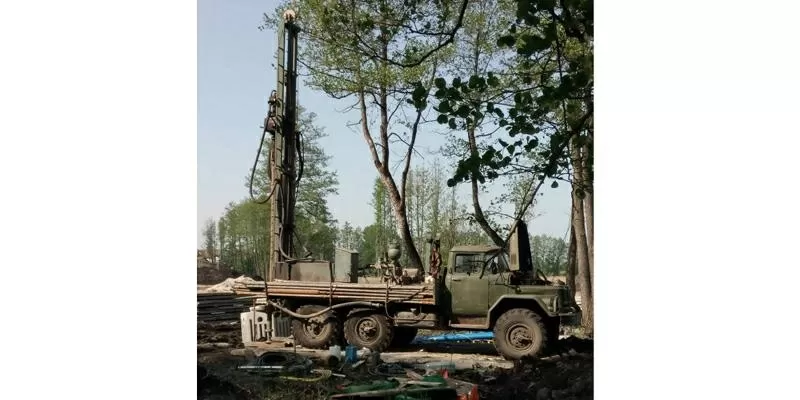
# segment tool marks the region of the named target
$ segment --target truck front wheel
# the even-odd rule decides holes
[[[344,327],[344,331],[345,337],[348,343],[359,348],[367,348],[373,351],[382,351],[386,349],[392,341],[394,334],[393,329],[385,315],[372,311],[359,311],[350,315],[345,322]]]
[[[308,319],[292,319],[292,333],[296,342],[304,347],[314,349],[321,349],[326,348],[338,340],[340,329],[340,324],[333,311]],[[312,314],[321,311],[327,307],[315,305],[306,305],[298,308],[296,313],[305,315]]]
[[[494,340],[495,346],[498,352],[507,359],[514,360],[536,356],[545,348],[547,340],[547,332],[540,316],[528,309],[520,308],[508,310],[497,319],[494,329]]]

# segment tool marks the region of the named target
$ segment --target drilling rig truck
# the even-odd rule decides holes
[[[399,262],[400,255],[399,245],[387,250],[385,259],[375,265],[382,273],[378,283],[334,280],[329,262],[296,255],[293,247],[294,213],[297,186],[302,177],[303,163],[301,133],[297,131],[297,67],[299,26],[294,11],[287,10],[278,29],[277,89],[271,93],[261,143],[265,143],[266,133],[270,134],[269,148],[270,192],[257,203],[271,202],[270,233],[271,254],[265,273],[266,281],[246,285],[251,294],[257,290],[262,310],[269,315],[290,316],[291,333],[296,343],[308,348],[326,348],[331,345],[345,343],[377,351],[410,343],[419,329],[438,330],[492,330],[497,351],[508,359],[535,357],[557,340],[561,323],[575,318],[580,311],[568,286],[550,282],[534,269],[527,227],[523,221],[515,220],[507,245],[503,247],[483,245],[456,246],[451,249],[444,264],[439,253],[440,241],[430,239],[430,263],[427,268],[403,268]]]

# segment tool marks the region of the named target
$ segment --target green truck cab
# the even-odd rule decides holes
[[[441,309],[448,311],[448,325],[451,329],[474,330],[493,330],[498,352],[511,359],[517,359],[538,354],[548,344],[557,341],[561,323],[574,320],[579,310],[568,287],[564,285],[555,285],[535,275],[530,260],[513,263],[509,260],[509,254],[498,247],[481,245],[453,247],[449,252],[448,265],[443,271],[439,303]]]

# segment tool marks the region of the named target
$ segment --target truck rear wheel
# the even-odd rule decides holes
[[[336,342],[340,334],[340,324],[334,312],[329,312],[313,318],[307,319],[292,318],[292,333],[297,344],[307,348],[316,349],[323,349],[328,347]],[[295,311],[299,314],[307,315],[321,311],[327,307],[315,305],[306,305],[300,307]]]
[[[545,348],[547,341],[547,332],[540,316],[528,309],[520,308],[516,308],[508,311],[501,315],[495,323],[494,332],[494,340],[495,346],[498,352],[507,359],[516,360],[524,358],[533,357],[540,353]]]
[[[345,337],[348,343],[359,348],[367,348],[373,351],[384,351],[390,344],[394,336],[394,331],[386,316],[374,311],[360,311],[352,314],[348,317],[344,324],[344,329]]]
[[[391,343],[391,347],[400,348],[410,345],[412,341],[416,338],[418,332],[418,328],[408,327],[394,327],[394,337]]]

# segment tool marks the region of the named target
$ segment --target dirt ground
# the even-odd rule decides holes
[[[570,337],[559,341],[557,346],[540,359],[515,363],[503,360],[494,351],[491,343],[441,345],[418,345],[400,350],[391,350],[382,354],[382,359],[390,366],[399,363],[409,368],[418,363],[438,359],[455,362],[458,369],[451,377],[478,384],[480,399],[487,400],[499,399],[580,400],[593,399],[593,341]],[[248,400],[254,399],[265,400],[277,399],[310,400],[325,399],[343,386],[385,379],[380,370],[364,368],[346,373],[346,377],[332,377],[316,382],[298,382],[236,370],[236,366],[246,363],[238,323],[198,323],[198,399],[217,400],[227,399]],[[294,352],[293,348],[276,349],[290,354]],[[300,357],[311,352],[297,350]],[[261,349],[258,353],[264,353],[267,349]]]

